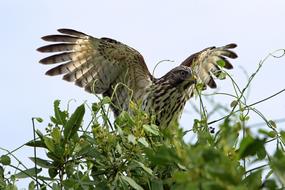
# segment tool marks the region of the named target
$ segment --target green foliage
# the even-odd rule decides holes
[[[54,101],[54,113],[46,127],[46,131],[35,130],[35,138],[24,145],[35,149],[35,154],[29,158],[34,163],[34,167],[28,168],[9,151],[2,148],[0,150],[8,152],[0,157],[0,189],[17,189],[15,182],[23,178],[31,179],[29,189],[118,189],[134,189],[138,190],[147,189],[157,190],[170,189],[178,190],[191,189],[215,190],[280,189],[285,188],[285,153],[284,149],[285,131],[281,130],[276,122],[269,120],[253,107],[257,103],[267,100],[268,98],[250,105],[246,104],[245,92],[249,85],[248,83],[242,90],[233,82],[235,92],[228,111],[222,118],[209,122],[209,115],[204,106],[201,93],[203,86],[199,84],[196,88],[200,103],[199,111],[202,118],[194,120],[194,125],[190,131],[184,131],[177,125],[162,129],[155,125],[152,118],[132,102],[130,106],[132,115],[123,111],[112,123],[109,119],[108,110],[106,110],[110,103],[110,98],[104,98],[90,107],[91,119],[84,122],[86,104],[79,105],[72,114],[68,109],[61,110],[59,100]],[[265,126],[253,133],[246,123],[250,120],[249,112],[253,112],[259,115],[264,121]],[[270,142],[276,142],[274,154],[270,154],[265,147]],[[187,143],[184,139],[186,134],[190,133],[196,136],[196,140]],[[36,152],[41,149],[45,152],[45,156],[37,156]],[[43,123],[43,119],[36,117],[33,122]],[[261,66],[249,79],[250,83]],[[13,168],[17,171],[12,174],[7,170]],[[19,163],[16,167],[11,159]]]
[[[159,129],[154,123],[149,123],[150,119],[146,113],[134,107],[132,116],[123,111],[115,121],[113,126],[109,126],[109,121],[104,124],[99,124],[98,120],[104,112],[104,107],[94,109],[98,103],[92,106],[92,120],[89,125],[84,128],[82,123],[85,110],[85,106],[81,105],[70,115],[67,110],[61,111],[57,102],[54,106],[55,113],[48,127],[45,135],[37,131],[38,139],[27,142],[27,146],[45,149],[47,158],[31,157],[37,168],[30,168],[16,173],[13,177],[17,179],[30,177],[34,180],[37,175],[37,183],[43,189],[47,188],[58,189],[139,189],[240,189],[259,189],[263,187],[269,189],[275,189],[278,184],[284,184],[285,174],[285,154],[283,150],[283,144],[270,159],[265,148],[266,141],[279,135],[274,135],[262,129],[260,133],[265,137],[262,138],[249,134],[238,140],[242,129],[242,122],[239,117],[236,121],[231,118],[226,119],[220,124],[218,133],[213,134],[204,126],[204,121],[195,121],[196,128],[195,132],[199,138],[195,143],[186,143],[183,139],[184,133],[177,125],[164,129]],[[243,160],[250,160],[251,164],[263,160],[268,160],[266,165],[276,177],[262,179],[263,167],[257,167],[249,172],[243,164]],[[11,164],[9,155],[2,155],[0,162],[4,167]],[[6,184],[3,175],[3,166],[2,168],[2,188],[13,184]],[[36,187],[35,182],[30,182],[30,190]],[[42,170],[48,170],[47,175],[41,176]],[[109,103],[99,102],[104,105]]]

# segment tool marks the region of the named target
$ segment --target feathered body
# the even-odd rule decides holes
[[[142,102],[142,108],[151,114],[155,114],[158,125],[165,127],[173,122],[178,120],[183,110],[186,101],[190,98],[193,93],[195,83],[199,82],[214,88],[217,86],[212,76],[218,76],[221,72],[218,62],[222,61],[224,67],[228,69],[233,67],[225,57],[234,58],[238,56],[229,49],[236,48],[236,44],[230,44],[226,46],[215,48],[216,47],[207,48],[190,56],[179,66],[173,69],[161,78],[157,79],[150,74],[144,60],[143,56],[136,50],[124,44],[109,38],[101,38],[99,39],[71,29],[58,29],[61,34],[44,36],[43,40],[56,43],[41,47],[37,51],[44,52],[62,52],[40,60],[41,64],[52,64],[61,63],[61,64],[47,71],[46,74],[51,76],[64,74],[62,79],[72,82],[79,86],[84,88],[87,92],[99,94],[111,97],[112,102],[111,106],[116,117],[123,110],[128,111],[130,100],[137,102]]]

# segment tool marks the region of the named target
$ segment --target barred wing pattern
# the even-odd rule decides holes
[[[135,99],[139,99],[144,93],[145,88],[151,84],[152,77],[148,70],[148,69],[141,54],[132,48],[115,40],[108,38],[103,38],[99,39],[71,29],[58,29],[61,34],[55,35],[50,35],[42,37],[43,40],[55,43],[38,48],[38,51],[51,53],[58,52],[62,52],[40,60],[40,63],[47,65],[61,63],[61,64],[47,71],[46,74],[51,76],[64,74],[63,79],[72,82],[88,91],[93,93],[107,95],[111,97],[113,94],[113,89],[117,85],[122,84],[126,84],[128,88],[122,85],[116,89],[116,96],[114,96],[113,102],[116,107],[124,109],[128,106],[126,103],[129,95],[132,94]],[[113,111],[118,112],[118,110]]]
[[[193,81],[191,82],[181,74],[186,73],[190,76],[194,75],[196,82],[202,83],[212,88],[217,87],[212,75],[219,77],[221,73],[220,65],[227,69],[231,69],[233,67],[226,58],[236,58],[237,56],[231,49],[235,48],[236,44],[230,44],[220,47],[209,47],[188,57],[181,65],[173,69],[159,79],[154,78],[149,72],[142,55],[134,49],[124,44],[109,38],[96,38],[78,31],[70,29],[58,29],[59,34],[45,36],[41,39],[53,43],[39,48],[38,51],[46,53],[56,53],[39,61],[41,63],[47,65],[59,64],[46,72],[46,74],[51,76],[63,74],[63,79],[72,82],[90,92],[111,97],[112,102],[111,106],[116,117],[122,110],[128,111],[129,107],[129,100],[142,101],[145,111],[154,110],[161,123],[169,123],[173,120],[177,120],[184,107],[185,103],[191,96],[194,90]]]
[[[226,69],[232,69],[233,67],[226,57],[235,59],[236,57],[237,59],[237,54],[230,49],[232,49],[238,46],[237,45],[232,43],[225,46],[219,47],[210,47],[205,49],[190,56],[184,61],[183,61],[181,65],[187,66],[192,68],[192,70],[197,79],[197,82],[200,83],[204,84],[210,87],[211,88],[215,88],[217,87],[216,83],[213,78],[213,75],[217,77],[219,77],[221,73],[221,68],[220,70],[221,65]],[[217,63],[221,63],[220,65]]]

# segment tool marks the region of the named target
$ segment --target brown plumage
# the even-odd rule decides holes
[[[162,126],[167,126],[178,119],[182,112],[186,101],[190,98],[194,88],[193,84],[198,82],[207,85],[213,89],[217,86],[212,76],[218,77],[221,73],[221,69],[218,62],[222,63],[224,68],[231,70],[232,66],[226,58],[236,58],[237,56],[231,49],[235,48],[236,44],[231,44],[221,47],[213,47],[207,48],[190,56],[179,66],[171,70],[164,76],[158,79],[154,78],[149,72],[142,55],[134,49],[124,44],[109,38],[96,38],[80,32],[70,29],[58,29],[61,34],[44,36],[42,39],[54,43],[38,48],[38,51],[46,53],[57,53],[41,60],[39,62],[46,65],[60,63],[46,72],[46,74],[51,76],[63,74],[63,79],[72,82],[90,92],[111,97],[113,103],[112,108],[116,116],[123,110],[128,111],[130,100],[137,102],[142,102],[143,109],[151,114],[155,114],[157,118],[157,123]]]

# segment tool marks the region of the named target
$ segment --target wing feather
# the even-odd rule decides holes
[[[81,60],[73,62],[69,62],[67,65],[63,64],[64,70],[65,68],[64,72],[58,74],[61,74],[68,73],[63,76],[64,81],[65,80],[71,82],[75,81],[80,78],[92,68],[94,67],[93,63],[93,59],[89,58],[88,58],[84,64],[83,65]],[[73,65],[79,65],[79,68],[75,69],[77,68]],[[52,70],[57,68],[54,68],[50,70]]]
[[[66,44],[68,43],[60,43],[56,44],[53,44],[45,46],[42,47],[37,49],[38,51],[43,52],[49,52],[47,53],[54,52],[59,52],[74,51],[72,52],[81,51],[88,50],[88,47],[80,44],[70,43]]]
[[[90,92],[94,89],[94,93],[112,96],[113,88],[119,83],[125,83],[129,88],[135,92],[140,92],[134,96],[138,99],[142,97],[144,89],[151,83],[153,78],[148,70],[143,58],[139,52],[128,46],[115,40],[108,38],[96,38],[75,30],[69,29],[57,29],[62,34],[49,35],[42,37],[42,39],[53,43],[39,48],[38,51],[45,53],[57,53],[42,59],[39,62],[46,65],[60,64],[46,71],[46,74],[52,76],[64,74],[63,79],[72,82]],[[125,102],[126,98],[122,97],[115,101],[117,107],[126,107]],[[129,94],[123,91],[119,94],[124,95]]]
[[[220,47],[210,47],[205,49],[190,56],[184,61],[183,61],[181,65],[183,65],[191,67],[194,73],[198,79],[198,82],[202,82],[202,83],[207,85],[211,88],[216,88],[216,82],[214,81],[213,74],[215,77],[219,77],[222,72],[221,69],[221,65],[219,65],[219,61],[222,61],[223,63],[222,67],[226,69],[232,69],[233,67],[231,63],[229,62],[227,58],[229,58],[234,59],[238,57],[236,53],[229,49],[233,49],[237,47],[237,45],[233,43]]]
[[[79,55],[77,53],[71,52],[66,52],[57,54],[41,59],[39,62],[43,64],[54,64],[58,63],[72,60],[77,59],[75,58]]]
[[[46,35],[48,36],[43,36],[42,39],[49,42],[70,42],[70,43],[78,41],[78,37],[76,37],[65,35]]]
[[[89,36],[88,35],[84,33],[71,29],[61,28],[63,29],[58,29],[58,33],[59,31],[60,33],[69,35],[74,36],[81,38],[85,38]]]

